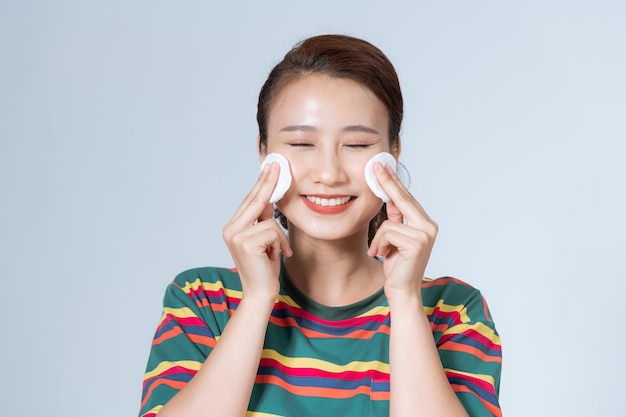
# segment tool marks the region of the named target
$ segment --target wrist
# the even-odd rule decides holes
[[[421,286],[417,285],[415,285],[404,288],[385,286],[384,291],[389,304],[390,308],[396,307],[414,309],[419,308],[423,308],[423,305],[421,293]]]
[[[389,304],[389,309],[397,315],[401,315],[410,314],[416,311],[423,315],[424,309],[424,305],[422,301],[422,296],[421,289],[395,288],[389,288],[385,287],[385,295]]]
[[[262,312],[266,312],[269,314],[273,308],[277,298],[278,294],[274,292],[270,291],[264,291],[260,292],[254,292],[244,293],[238,307],[238,309],[242,307],[256,311],[260,313]]]

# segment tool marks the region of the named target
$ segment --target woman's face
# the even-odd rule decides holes
[[[316,74],[302,76],[285,87],[275,99],[269,112],[267,151],[280,153],[289,160],[293,179],[290,189],[278,203],[278,207],[290,222],[290,231],[294,227],[312,237],[327,240],[341,239],[367,229],[369,222],[381,208],[382,202],[371,191],[365,182],[364,169],[367,161],[376,154],[384,151],[392,153],[397,158],[395,150],[391,152],[388,135],[388,112],[380,100],[368,89],[355,81]]]

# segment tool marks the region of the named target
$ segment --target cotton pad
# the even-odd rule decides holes
[[[374,156],[366,163],[365,170],[365,178],[368,185],[375,195],[385,202],[389,202],[391,200],[379,183],[375,175],[373,170],[375,163],[380,162],[383,166],[390,165],[395,173],[397,169],[397,163],[394,157],[385,151]]]
[[[277,162],[280,166],[280,170],[278,179],[274,189],[270,197],[269,202],[273,204],[281,199],[289,188],[291,184],[292,179],[288,160],[283,155],[276,153],[271,153],[266,156],[261,165],[261,171],[268,163]]]

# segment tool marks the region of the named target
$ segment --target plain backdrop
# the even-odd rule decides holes
[[[365,38],[384,50],[397,68],[406,99],[402,161],[411,175],[410,189],[442,228],[427,271],[429,276],[455,275],[480,289],[488,301],[505,347],[500,401],[506,416],[621,416],[626,374],[624,324],[626,205],[626,4],[622,1],[328,1],[69,1],[0,1],[0,416],[132,416],[138,413],[143,374],[165,287],[180,271],[197,266],[234,266],[221,237],[222,229],[256,179],[258,168],[255,118],[257,94],[268,73],[295,42],[320,33],[341,33]]]

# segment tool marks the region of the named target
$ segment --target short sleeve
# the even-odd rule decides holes
[[[143,381],[141,406],[139,416],[144,417],[154,417],[168,401],[181,389],[186,385],[200,368],[212,350],[229,316],[227,307],[223,307],[225,298],[223,289],[216,289],[220,284],[204,282],[198,274],[189,271],[180,275],[167,287],[163,302],[163,311],[154,336]],[[217,304],[216,311],[212,308]]]
[[[445,288],[439,295],[439,299],[430,312],[429,318],[442,364],[451,385],[470,417],[502,417],[499,402],[499,391],[502,360],[502,352],[501,343],[485,299],[479,291],[457,279],[442,279],[438,280],[437,286]]]

